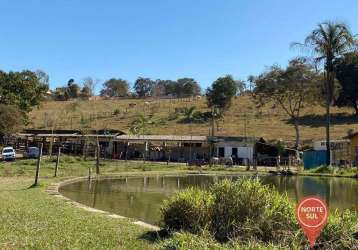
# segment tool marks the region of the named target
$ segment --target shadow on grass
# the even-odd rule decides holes
[[[33,184],[28,187],[27,189],[39,188],[44,187],[44,185],[40,183],[36,184],[38,185]]]
[[[204,124],[208,122],[208,120],[195,119],[191,119],[184,118],[180,119],[177,122],[177,123],[182,124]]]
[[[149,231],[140,236],[139,239],[146,240],[152,243],[155,243],[159,241],[170,237],[171,236],[168,232],[167,230],[163,229],[159,230],[161,231]]]
[[[299,124],[302,126],[307,126],[316,128],[319,127],[325,127],[326,122],[326,118],[325,114],[318,115],[310,114],[309,115],[305,115],[300,117],[299,120]],[[344,125],[357,124],[358,122],[358,117],[355,116],[351,114],[345,113],[334,113],[336,114],[331,114],[331,125]],[[287,123],[292,125],[294,124],[294,120],[293,119],[289,119],[288,118]]]

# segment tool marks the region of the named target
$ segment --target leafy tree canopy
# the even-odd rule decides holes
[[[74,99],[79,97],[80,95],[80,88],[78,84],[76,83],[74,79],[70,79],[68,82],[66,92],[66,99],[70,99],[72,98]]]
[[[0,104],[0,137],[14,133],[23,125],[23,114],[19,111],[17,107],[12,105],[8,105]]]
[[[122,79],[121,79],[112,78],[108,80],[103,84],[103,88],[101,91],[101,96],[116,97],[124,97],[128,95],[128,91],[129,85],[127,81]]]
[[[182,78],[177,80],[174,91],[175,91],[175,96],[180,98],[196,96],[196,95],[200,95],[201,90],[199,85],[198,84],[193,78]]]
[[[304,103],[312,102],[314,99],[314,94],[319,81],[318,75],[310,65],[306,64],[304,60],[299,59],[295,59],[290,61],[287,68],[283,69],[277,66],[273,66],[266,72],[255,78],[255,82],[254,97],[259,106],[263,106],[267,104],[271,104],[278,105],[293,119],[296,132],[296,149],[299,145],[299,128],[298,119]]]
[[[36,73],[31,71],[16,72],[11,71],[8,73],[0,71],[0,104],[8,105],[12,105],[18,108],[18,110],[22,112],[27,113],[31,111],[33,107],[39,105],[44,96],[48,89],[48,85],[40,81]]]
[[[335,69],[336,77],[339,82],[341,86],[341,90],[338,97],[337,101],[337,105],[341,107],[344,106],[352,107],[355,111],[357,117],[358,115],[358,58],[358,52],[352,53],[347,54],[343,57],[336,60],[335,63]]]
[[[154,83],[154,81],[149,78],[144,78],[140,77],[135,81],[134,88],[134,89],[138,96],[141,98],[148,96],[152,95],[151,94]]]
[[[228,76],[218,78],[212,85],[211,87],[207,89],[206,94],[208,105],[208,107],[217,109],[221,111],[221,112],[225,110],[230,107],[232,99],[236,94],[237,92],[237,84],[233,78],[229,75],[226,75]]]
[[[88,98],[92,96],[92,92],[90,88],[88,86],[84,86],[81,90],[80,96],[83,98]]]

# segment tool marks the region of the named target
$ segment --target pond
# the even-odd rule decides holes
[[[243,177],[239,175],[224,175],[220,176],[206,175],[188,175],[184,176],[163,176],[129,177],[125,178],[84,181],[77,182],[61,187],[60,192],[65,196],[73,200],[91,207],[125,216],[130,218],[134,218],[145,222],[158,225],[160,220],[160,208],[164,200],[179,190],[194,186],[202,188],[206,188],[211,184],[224,178],[228,178],[233,180]],[[259,176],[263,183],[273,185],[282,193],[287,193],[288,197],[294,202],[296,202],[303,197],[309,195],[318,195],[325,199],[331,211],[338,209],[349,209],[358,211],[358,180],[350,178],[314,177],[293,176],[289,177],[281,176]]]

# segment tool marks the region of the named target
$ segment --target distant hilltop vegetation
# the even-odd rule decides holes
[[[208,135],[212,126],[210,111],[207,107],[207,102],[205,97],[198,96],[190,98],[164,99],[121,99],[103,100],[94,98],[92,100],[56,101],[43,102],[39,108],[32,110],[27,128],[58,129],[117,129],[128,133],[133,132],[133,127],[145,127],[139,133],[147,134],[180,135]],[[235,135],[261,137],[271,140],[295,141],[295,132],[293,123],[283,110],[276,105],[265,105],[265,107],[257,107],[251,95],[235,96],[230,107],[225,113],[224,117],[217,121],[214,131],[215,135]],[[318,105],[308,105],[302,109],[300,121],[301,137],[303,141],[307,141],[324,139],[325,131],[325,107]],[[358,130],[358,119],[351,108],[332,108],[332,124],[331,131],[333,139],[339,139],[345,136],[349,130]]]

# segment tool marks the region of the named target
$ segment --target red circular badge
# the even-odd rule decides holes
[[[309,240],[311,248],[313,248],[315,241],[324,227],[327,222],[328,216],[328,209],[326,204],[320,197],[314,196],[309,196],[301,200],[296,209],[296,215],[299,223],[305,234]]]

